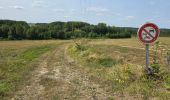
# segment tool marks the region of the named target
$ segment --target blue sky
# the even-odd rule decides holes
[[[0,0],[0,19],[22,20],[25,21],[34,23],[37,22],[43,22],[64,21],[83,21],[88,22],[92,24],[96,24],[100,22],[103,22],[108,24],[109,25],[119,26],[134,27],[138,27],[142,24],[146,22],[152,22],[158,25],[159,27],[164,28],[170,28],[170,12],[169,14],[170,6],[170,1],[168,0]]]

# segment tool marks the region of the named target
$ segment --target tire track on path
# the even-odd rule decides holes
[[[70,44],[63,44],[65,45],[61,45],[55,49],[55,50],[44,55],[39,65],[35,71],[33,72],[32,77],[29,82],[29,85],[26,85],[22,90],[18,91],[12,100],[107,100],[115,95],[105,91],[107,90],[99,84],[96,83],[91,80],[86,72],[82,70],[76,62],[68,56],[66,50],[69,45]]]

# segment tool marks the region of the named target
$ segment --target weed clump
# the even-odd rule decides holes
[[[116,60],[111,59],[113,58],[107,57],[106,58],[102,58],[98,59],[98,63],[102,65],[103,66],[107,67],[111,67],[117,63]]]
[[[72,45],[69,49],[70,54],[75,58],[80,59],[82,60],[83,58],[84,63],[85,61],[87,65],[93,67],[112,67],[112,66],[117,64],[119,61],[115,59],[111,58],[111,56],[107,56],[102,54],[103,53],[98,52],[94,46],[90,45],[88,45],[88,41],[86,40],[79,40],[75,41],[74,39],[74,45]]]

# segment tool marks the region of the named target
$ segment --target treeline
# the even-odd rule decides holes
[[[77,22],[73,21],[67,22],[60,22],[60,21],[49,23],[44,23],[28,24],[27,22],[21,21],[4,20],[0,20],[0,39],[18,40],[25,39],[35,40],[50,39],[63,39],[82,38],[129,38],[133,35],[136,35],[137,29],[135,28],[126,28],[111,26],[109,26],[104,23],[100,23],[97,25],[92,25],[88,23],[82,22]],[[166,33],[169,33],[169,29],[168,32]]]
[[[138,28],[125,27],[121,27],[121,29],[125,30],[125,29],[129,31],[130,33],[131,31],[131,35],[135,37],[137,36],[137,34]],[[160,37],[170,37],[170,29],[160,29]]]
[[[170,37],[170,29],[161,29],[160,36],[163,37]]]
[[[21,21],[2,20],[0,20],[0,38],[3,39],[15,40],[24,39],[30,39],[34,40],[43,39],[62,39],[81,38],[130,38],[131,36],[131,32],[125,29],[126,30],[123,30],[120,28],[112,26],[107,26],[107,25],[103,23],[99,23],[98,25],[92,25],[88,23],[82,22],[61,22],[43,23],[29,24],[25,22]]]

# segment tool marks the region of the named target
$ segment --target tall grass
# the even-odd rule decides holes
[[[159,76],[153,77],[149,77],[145,74],[144,69],[144,50],[142,49],[124,47],[113,45],[103,45],[99,44],[95,45],[91,44],[93,42],[90,42],[90,46],[88,43],[80,44],[84,49],[82,50],[73,45],[68,48],[68,54],[73,58],[80,64],[82,65],[81,68],[85,69],[89,74],[91,76],[91,80],[96,81],[96,83],[100,83],[105,87],[111,86],[113,88],[108,90],[106,90],[116,94],[121,97],[127,97],[132,96],[133,98],[144,99],[163,99],[167,100],[170,99],[169,84],[169,73],[168,73],[164,70],[157,74]]]

